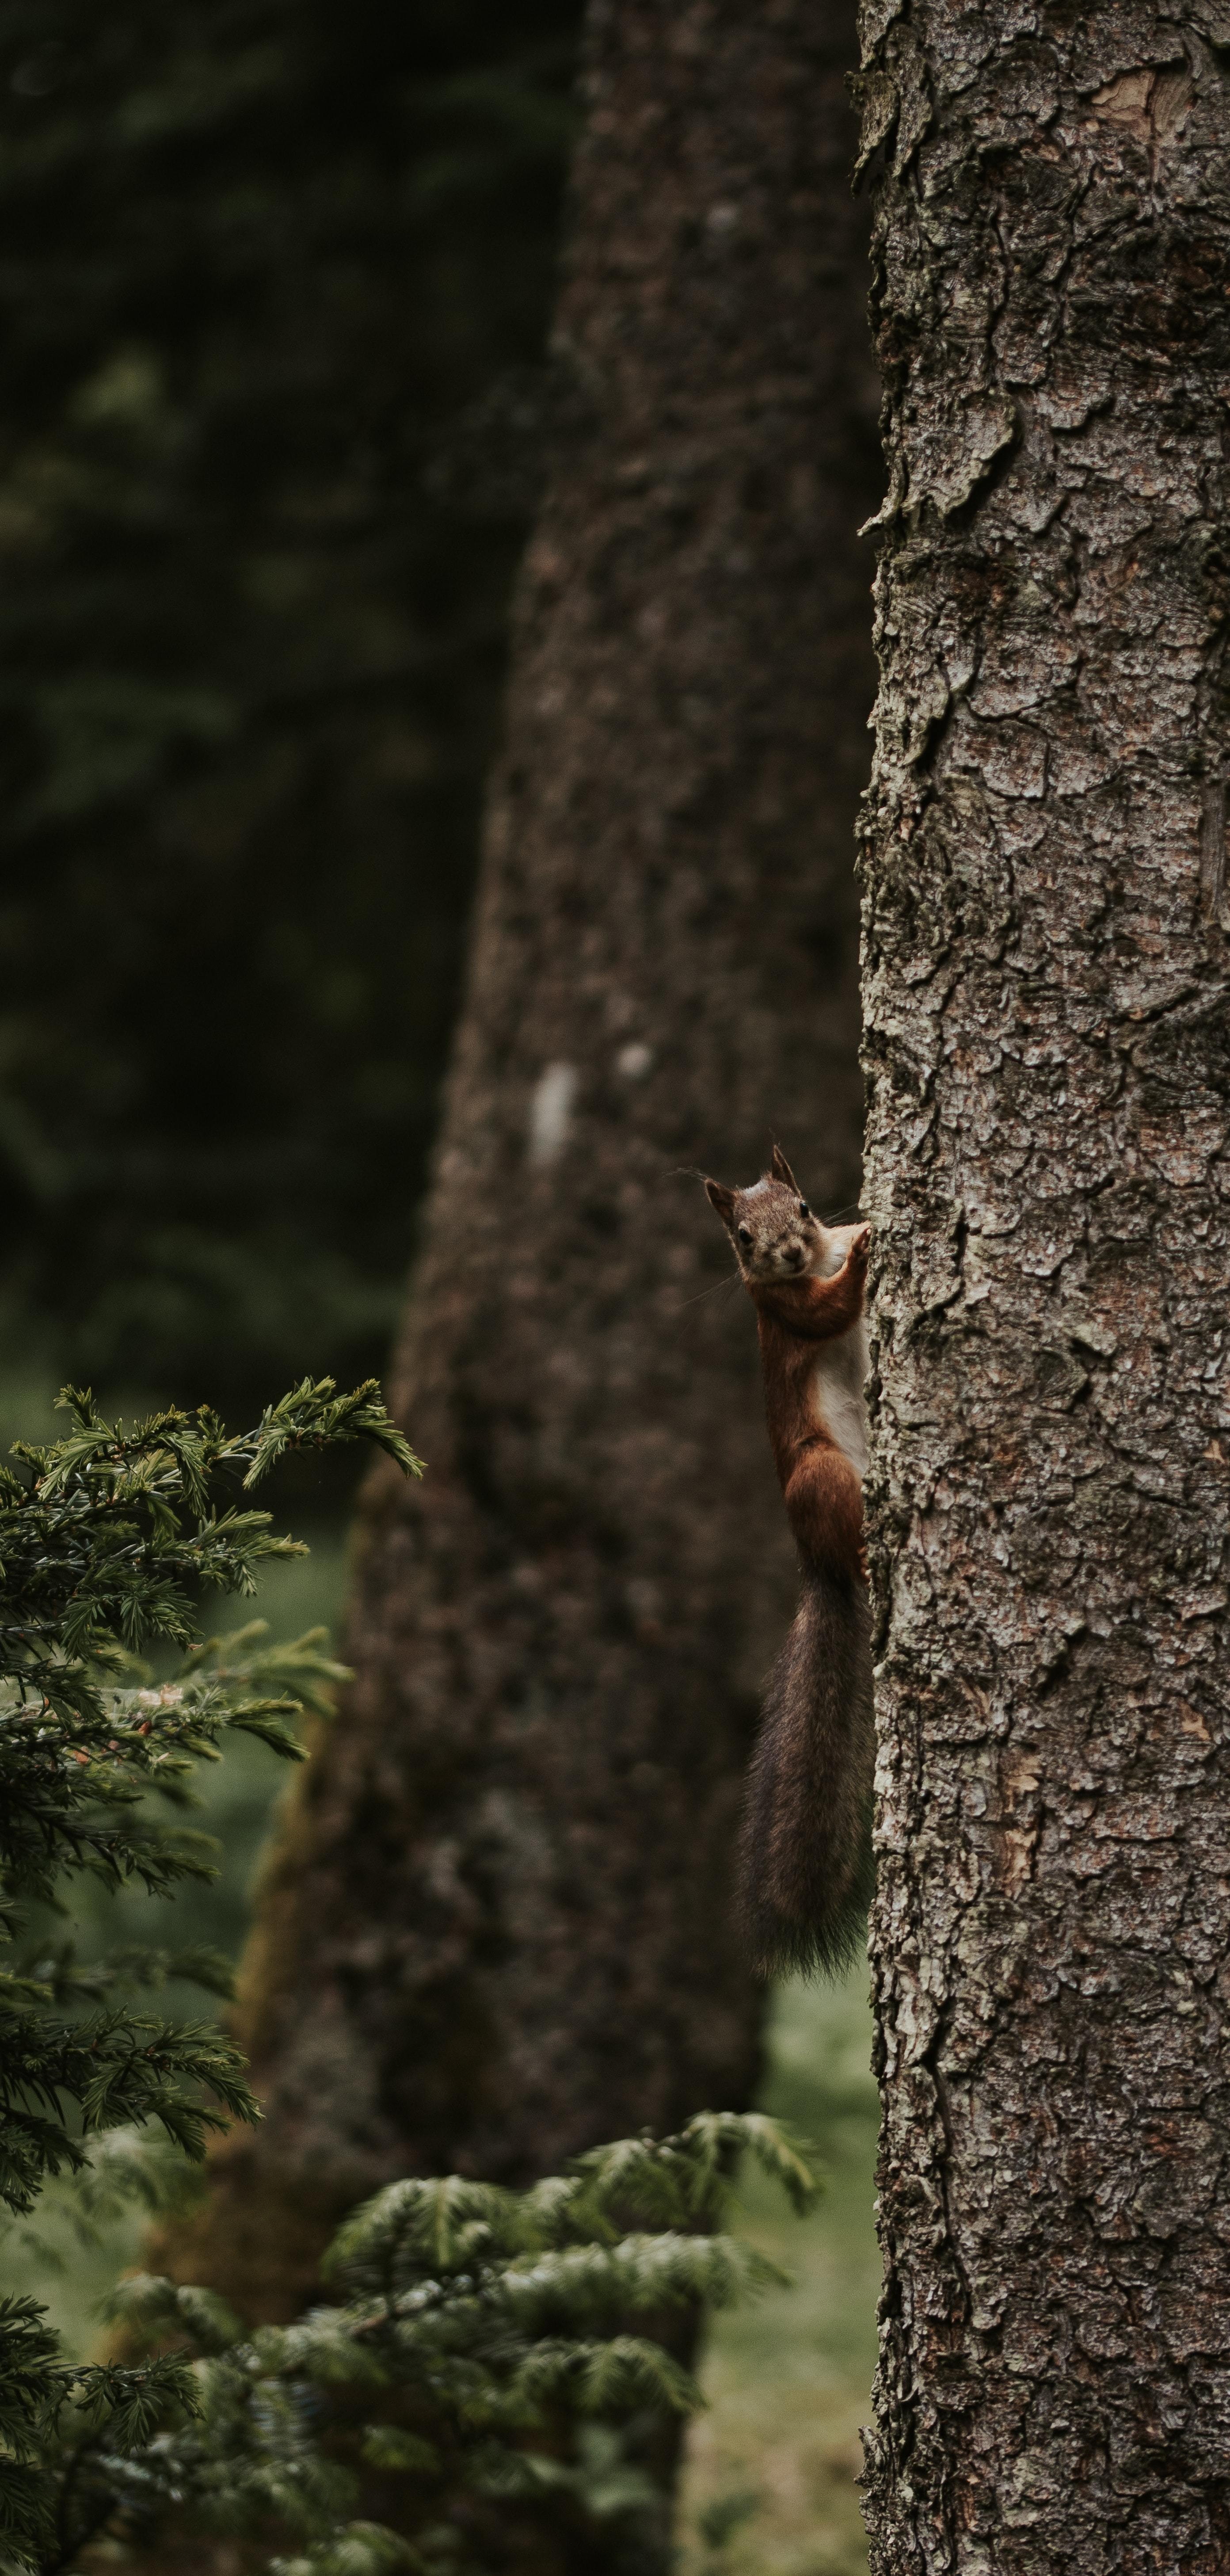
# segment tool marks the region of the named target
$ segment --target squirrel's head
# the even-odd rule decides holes
[[[775,1145],[770,1168],[753,1186],[739,1192],[707,1178],[706,1194],[727,1228],[745,1282],[780,1282],[807,1275],[828,1276],[840,1268],[845,1255],[845,1234],[838,1236],[822,1225],[800,1192],[784,1153]]]

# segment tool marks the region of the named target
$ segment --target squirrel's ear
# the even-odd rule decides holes
[[[729,1230],[733,1232],[733,1212],[736,1193],[732,1189],[707,1178],[704,1186],[709,1200]]]
[[[779,1146],[774,1144],[771,1166],[771,1176],[797,1193],[798,1186],[788,1161]]]

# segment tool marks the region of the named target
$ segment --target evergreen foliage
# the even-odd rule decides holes
[[[214,1413],[165,1411],[127,1429],[104,1422],[91,1396],[67,1390],[68,1434],[48,1449],[16,1444],[13,1468],[0,1468],[0,2173],[0,2199],[12,2220],[28,2216],[47,2177],[76,2171],[102,2192],[151,2189],[149,2165],[116,2137],[154,2124],[189,2157],[200,2157],[209,2129],[257,2116],[239,2055],[212,2022],[176,2026],[132,2009],[125,1987],[156,1988],[170,1974],[225,1992],[227,1963],[211,1956],[152,1953],[81,1964],[71,1937],[53,1931],[67,1879],[87,1871],[115,1889],[136,1878],[157,1895],[213,1870],[212,1847],[178,1820],[161,1824],[149,1809],[151,1791],[182,1812],[192,1763],[216,1756],[225,1729],[244,1730],[291,1759],[302,1754],[292,1723],[305,1707],[319,1707],[340,1670],[323,1655],[324,1632],[270,1650],[258,1622],[228,1638],[200,1641],[195,1597],[204,1587],[249,1594],[266,1559],[302,1552],[241,1500],[288,1449],[373,1440],[410,1473],[419,1467],[371,1382],[340,1398],[331,1380],[304,1381],[245,1434],[230,1436]],[[66,2411],[120,2451],[144,2440],[172,2401],[192,2402],[182,2362],[159,2355],[141,2370],[67,2365],[33,2300],[0,2302],[0,2547],[13,2567],[61,2565],[65,2531],[84,2527],[71,2471],[52,2468]],[[136,1658],[146,1646],[175,1661],[159,1681]],[[105,2138],[111,2151],[98,2172],[93,2149]]]
[[[10,860],[0,910],[0,1299],[19,1324],[36,1317],[70,1372],[195,1400],[205,1384],[234,1405],[293,1365],[376,1366],[395,1313],[453,1003],[502,673],[508,585],[536,492],[545,409],[543,362],[581,0],[132,0],[0,0],[0,304],[7,358],[0,410],[0,783]],[[190,957],[208,1028],[185,1041],[181,982],[164,961]]]
[[[294,2576],[376,2576],[400,2566],[442,2576],[541,2566],[544,2528],[605,2566],[666,2566],[663,2429],[700,2401],[683,2360],[702,2312],[780,2274],[720,2230],[732,2159],[746,2147],[802,2208],[815,2188],[807,2165],[770,2120],[706,2112],[675,2138],[621,2141],[522,2195],[459,2177],[394,2183],[346,2222],[325,2265],[332,2304],[250,2337],[211,2293],[144,2276],[120,2285],[114,2307],[144,2362],[71,2364],[33,2299],[0,2301],[0,2576],[63,2576],[102,2534],[141,2553],[164,2529],[236,2535],[250,2564]],[[209,2130],[258,2116],[238,2053],[213,2023],[171,2024],[134,2009],[129,1990],[183,1977],[225,1993],[228,1963],[209,1954],[150,1951],[82,1962],[62,1929],[64,1886],[84,1871],[116,1890],[136,1879],[159,1896],[212,1869],[211,1848],[180,1821],[193,1762],[214,1758],[226,1730],[247,1732],[292,1759],[302,1755],[293,1720],[323,1707],[340,1670],[322,1651],[326,1632],[271,1648],[259,1623],[204,1642],[197,1633],[202,1589],[250,1592],[266,1560],[302,1552],[242,1499],[290,1448],[371,1439],[410,1473],[419,1465],[370,1383],[346,1397],[308,1380],[237,1437],[210,1411],[164,1411],[127,1429],[106,1423],[90,1395],[67,1390],[68,1434],[48,1449],[18,1443],[0,1485],[0,2195],[13,2223],[28,2217],[48,2176],[76,2176],[86,2216],[128,2192],[155,2201],[162,2186],[141,2134],[152,2125],[188,2158],[200,2158]],[[163,1678],[135,1660],[144,1647],[170,1665]],[[171,1803],[173,1822],[155,1821],[150,1793]]]
[[[438,2576],[490,2576],[497,2569],[562,2561],[652,2569],[667,2562],[665,2498],[652,2469],[662,2422],[700,2403],[695,2381],[669,2349],[673,2326],[782,2276],[771,2263],[719,2230],[732,2156],[747,2147],[802,2209],[815,2192],[810,2169],[768,2119],[703,2113],[675,2138],[626,2140],[582,2156],[569,2173],[521,2194],[457,2177],[395,2182],[354,2215],[338,2235],[324,2270],[339,2303],[245,2340],[219,2303],[151,2277],[121,2283],[115,2306],[124,2319],[193,2353],[200,2412],[127,2457],[100,2445],[89,2472],[135,2537],[164,2509],[186,2513],[189,2527],[263,2540],[259,2561],[287,2576],[371,2576],[402,2566]]]

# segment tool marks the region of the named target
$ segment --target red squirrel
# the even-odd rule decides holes
[[[811,1212],[780,1149],[775,1147],[769,1172],[743,1192],[706,1180],[706,1192],[731,1236],[742,1279],[756,1305],[769,1435],[790,1524],[799,1549],[802,1586],[796,1619],[767,1684],[761,1727],[749,1774],[740,1848],[742,1906],[756,1964],[763,1974],[791,1968],[836,1970],[857,1947],[871,1891],[870,1807],[873,1764],[873,1713],[862,1489],[867,1453],[863,1386],[869,1362],[864,1307],[870,1229],[866,1225],[826,1228]]]

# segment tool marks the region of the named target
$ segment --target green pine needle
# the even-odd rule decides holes
[[[0,2205],[25,2220],[55,2176],[78,2178],[83,2229],[111,2194],[158,2194],[132,2154],[99,2160],[101,2142],[160,2132],[181,2158],[200,2160],[210,2133],[258,2116],[241,2055],[212,2023],[170,2024],[133,2011],[130,1995],[181,1978],[226,1995],[231,1964],[207,1950],[118,1950],[104,1963],[81,1964],[70,1935],[18,1950],[28,1905],[64,1910],[63,1892],[80,1873],[169,1897],[184,1879],[215,1874],[216,1850],[210,1839],[150,1811],[151,1792],[173,1811],[188,1801],[190,1772],[233,1732],[256,1736],[283,1758],[301,1760],[303,1716],[325,1713],[346,1669],[329,1658],[324,1631],[273,1647],[261,1622],[203,1641],[195,1608],[200,1586],[249,1595],[265,1562],[302,1551],[228,1494],[253,1485],[288,1448],[372,1439],[409,1475],[422,1472],[372,1381],[343,1396],[330,1380],[305,1381],[247,1432],[231,1436],[212,1411],[166,1410],[129,1426],[104,1420],[90,1390],[65,1388],[66,1436],[48,1448],[18,1443],[0,1477],[0,1946],[0,2082]],[[197,2379],[180,2358],[156,2355],[145,2369],[73,2369],[60,2361],[55,2337],[31,2301],[0,2303],[0,2543],[12,2571],[68,2567],[83,2542],[152,2491],[143,2456],[198,2404]],[[175,2334],[198,2355],[227,2350],[239,2328],[203,2291],[176,2293]],[[178,1649],[178,1669],[158,1683],[137,1660],[150,1647]]]

